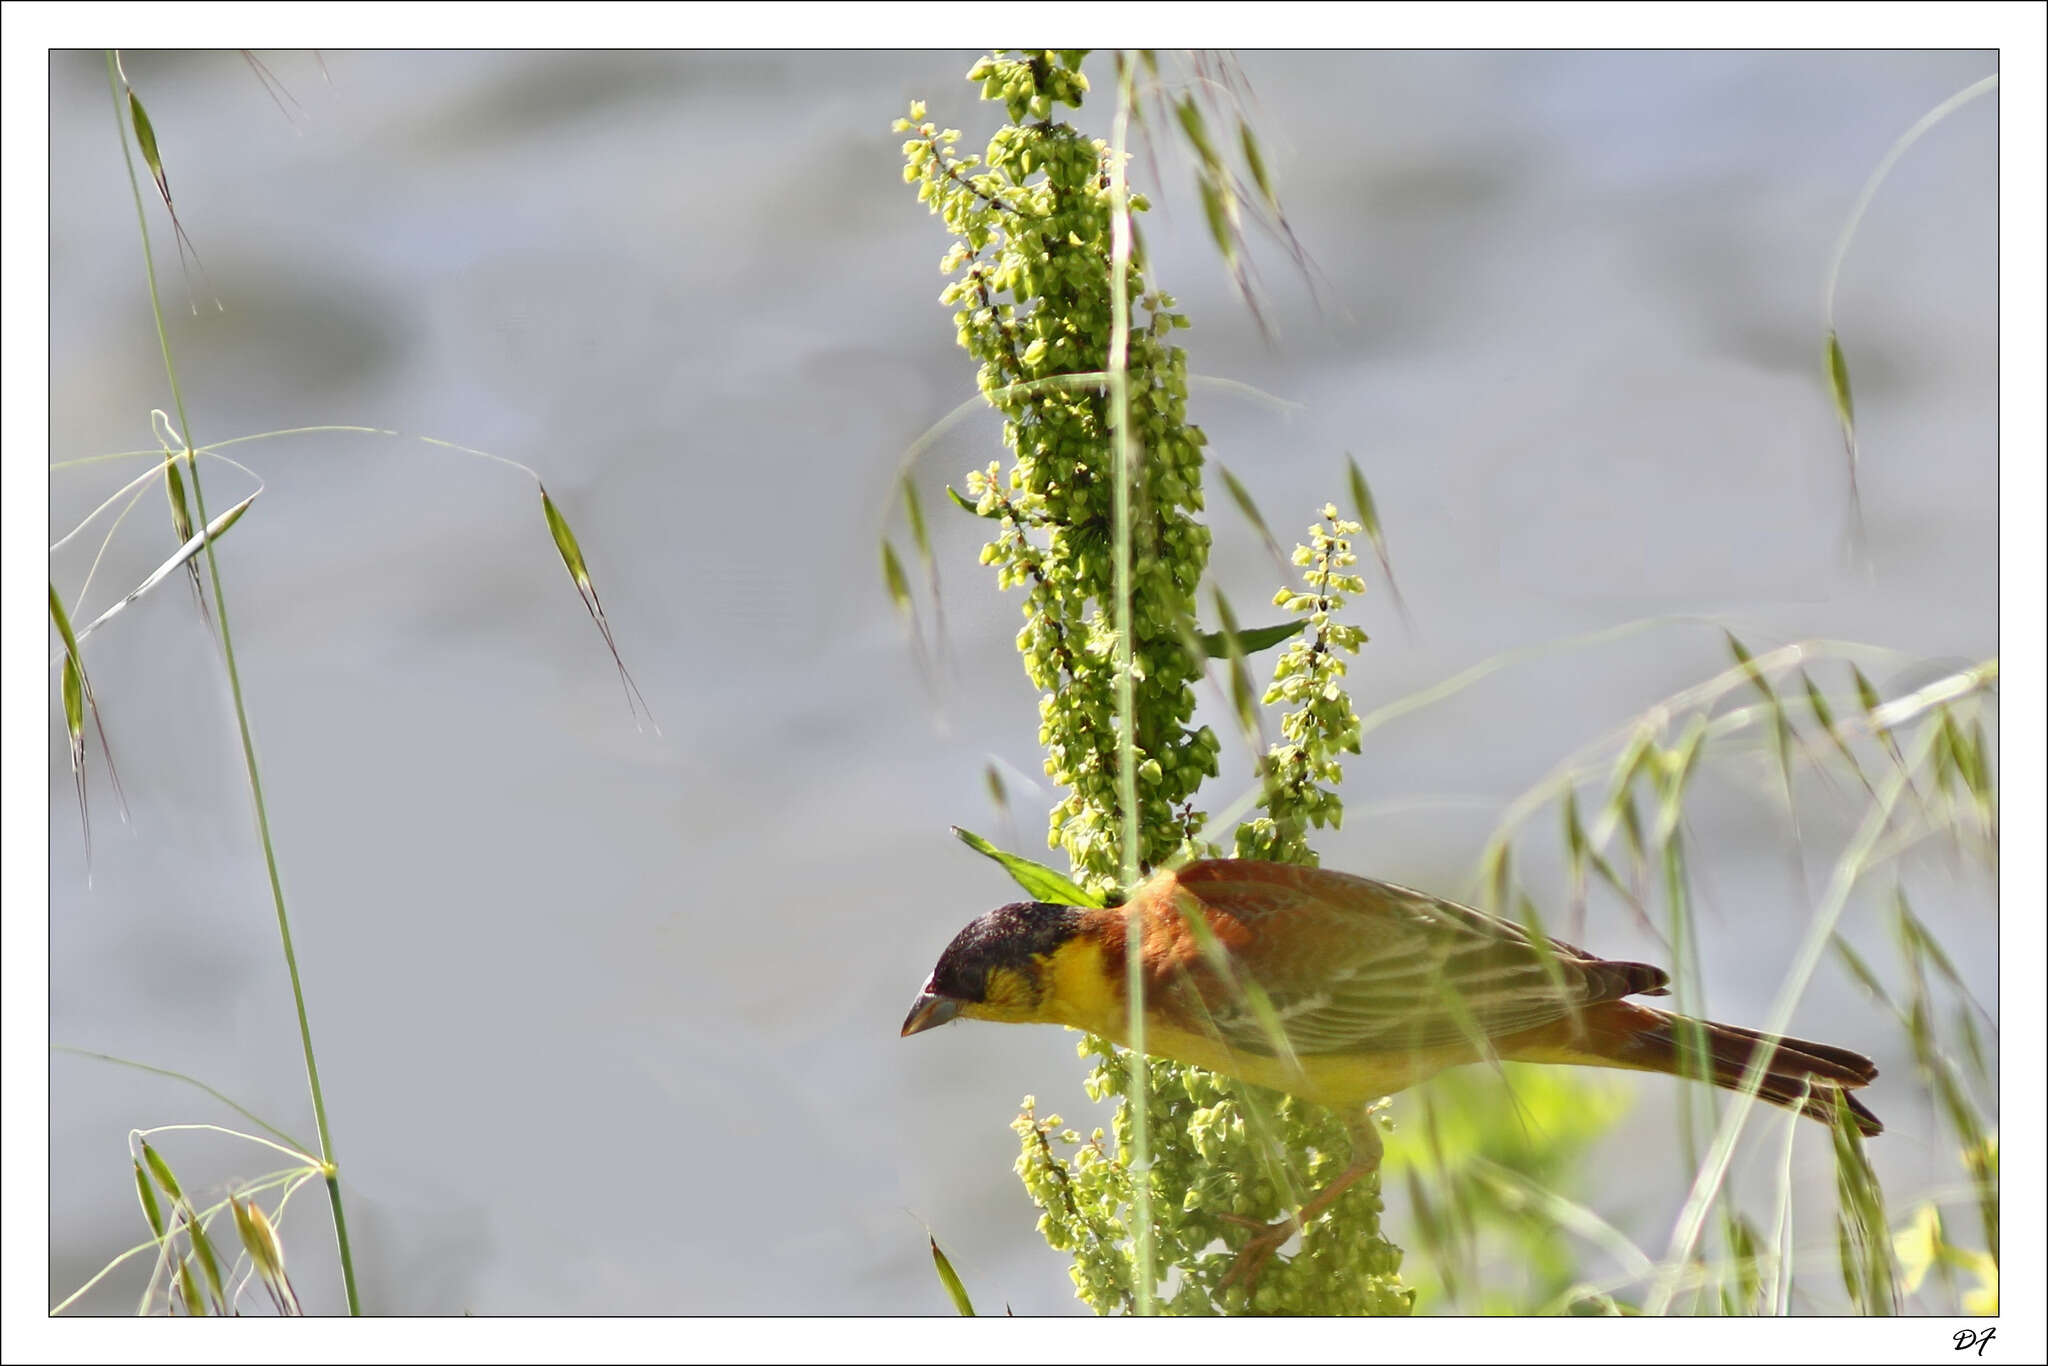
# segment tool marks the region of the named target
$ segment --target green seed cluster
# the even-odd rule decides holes
[[[1159,1264],[1179,1273],[1163,1303],[1169,1313],[1407,1314],[1414,1294],[1400,1282],[1401,1250],[1381,1235],[1378,1179],[1353,1186],[1306,1231],[1295,1255],[1270,1261],[1249,1297],[1240,1286],[1224,1287],[1240,1249],[1259,1226],[1285,1216],[1344,1169],[1351,1157],[1350,1137],[1339,1118],[1325,1109],[1204,1071],[1155,1060],[1147,1070],[1152,1194]],[[1277,662],[1264,704],[1286,703],[1281,740],[1265,757],[1265,814],[1239,827],[1239,856],[1314,864],[1305,831],[1341,820],[1339,753],[1358,751],[1359,721],[1342,686],[1347,657],[1366,641],[1362,630],[1334,619],[1348,596],[1364,592],[1349,539],[1361,530],[1328,506],[1293,559],[1304,571],[1305,591],[1281,590],[1275,605],[1308,616],[1308,627]],[[1028,1111],[1017,1123],[1026,1140],[1018,1171],[1041,1208],[1040,1230],[1053,1247],[1075,1252],[1072,1274],[1081,1298],[1103,1313],[1132,1304],[1135,1267],[1116,1214],[1128,1208],[1134,1174],[1128,1167],[1130,1071],[1121,1055],[1096,1048],[1097,1066],[1087,1083],[1090,1098],[1118,1097],[1113,1161],[1061,1134],[1071,1155],[1063,1163],[1050,1129],[1033,1129]]]
[[[1087,85],[1078,51],[983,58],[968,74],[987,98],[1004,101],[1013,121],[994,133],[982,158],[957,156],[958,130],[938,130],[917,103],[895,127],[905,134],[906,177],[957,240],[941,262],[951,279],[940,301],[955,310],[959,345],[979,361],[978,386],[1003,416],[1012,463],[969,474],[969,497],[1000,529],[981,557],[997,569],[999,586],[1026,588],[1017,647],[1038,689],[1046,774],[1068,794],[1050,813],[1048,845],[1065,850],[1084,884],[1105,889],[1119,877],[1113,529],[1115,486],[1104,375],[1112,331],[1110,151],[1050,114],[1056,105],[1078,106]],[[1140,260],[1132,262],[1127,296],[1136,302],[1128,354],[1137,525],[1131,606],[1142,867],[1156,866],[1179,854],[1200,814],[1185,807],[1203,779],[1217,772],[1219,741],[1210,729],[1190,725],[1200,664],[1183,646],[1211,541],[1200,521],[1203,432],[1186,421],[1186,358],[1166,337],[1186,322],[1167,295],[1145,291]]]
[[[956,238],[942,262],[961,347],[979,362],[978,387],[1002,416],[1010,460],[967,475],[973,510],[999,527],[980,558],[1026,597],[1017,647],[1040,698],[1047,775],[1065,792],[1050,814],[1048,845],[1066,851],[1079,883],[1111,891],[1121,872],[1113,562],[1115,471],[1104,382],[1114,313],[1110,148],[1052,117],[1056,106],[1078,107],[1087,88],[1079,53],[1036,51],[986,57],[968,75],[1010,114],[981,157],[957,155],[958,131],[938,129],[916,102],[902,121],[907,181]],[[1051,1247],[1069,1253],[1079,1298],[1104,1314],[1133,1308],[1138,1275],[1130,1223],[1135,1181],[1148,1181],[1155,1226],[1152,1282],[1168,1312],[1401,1313],[1413,1297],[1398,1282],[1399,1251],[1379,1237],[1377,1189],[1355,1186],[1307,1234],[1299,1256],[1269,1264],[1252,1297],[1220,1288],[1251,1229],[1224,1216],[1261,1222],[1279,1218],[1349,1161],[1349,1135],[1325,1111],[1189,1068],[1153,1061],[1144,1098],[1132,1097],[1128,1059],[1092,1037],[1079,1050],[1096,1063],[1086,1085],[1092,1100],[1119,1099],[1110,1128],[1084,1136],[1026,1102],[1014,1126],[1022,1146],[1017,1171],[1041,1212],[1038,1229]],[[1191,723],[1203,660],[1188,647],[1211,537],[1200,513],[1204,434],[1186,420],[1186,357],[1167,337],[1187,324],[1168,295],[1145,289],[1142,250],[1133,250],[1127,297],[1133,301],[1127,366],[1133,446],[1132,662],[1142,867],[1219,851],[1197,846],[1196,791],[1219,768],[1217,736]],[[1335,522],[1302,552],[1309,593],[1282,595],[1309,615],[1313,637],[1287,654],[1268,700],[1288,700],[1289,759],[1276,750],[1266,766],[1286,780],[1268,792],[1266,858],[1312,859],[1299,828],[1336,819],[1334,752],[1357,747],[1357,721],[1341,688],[1342,662],[1364,637],[1330,616],[1361,585],[1348,575],[1350,524]],[[1150,1168],[1136,1171],[1131,1148],[1132,1103],[1147,1105]]]
[[[1285,611],[1307,615],[1308,627],[1281,657],[1262,702],[1290,707],[1282,722],[1283,739],[1266,754],[1265,815],[1239,827],[1234,848],[1238,857],[1315,865],[1318,859],[1307,843],[1307,828],[1341,825],[1342,805],[1336,788],[1343,774],[1338,754],[1359,752],[1359,720],[1342,685],[1349,656],[1367,639],[1360,628],[1333,619],[1348,597],[1365,592],[1363,577],[1345,572],[1357,563],[1349,538],[1361,532],[1359,523],[1339,519],[1335,506],[1325,505],[1322,521],[1309,528],[1310,543],[1296,547],[1294,562],[1305,569],[1306,591],[1280,589],[1273,602]]]
[[[1156,1275],[1171,1270],[1159,1308],[1176,1315],[1279,1314],[1400,1315],[1410,1311],[1414,1294],[1400,1282],[1401,1251],[1379,1234],[1381,1202],[1376,1181],[1354,1185],[1308,1229],[1296,1255],[1272,1259],[1249,1297],[1241,1286],[1224,1287],[1240,1249],[1259,1226],[1281,1217],[1342,1171],[1350,1158],[1349,1136],[1333,1114],[1280,1093],[1249,1087],[1202,1070],[1153,1060],[1148,1071]],[[1017,1171],[1041,1212],[1037,1228],[1050,1247],[1073,1254],[1071,1274],[1079,1297],[1102,1314],[1131,1309],[1137,1275],[1128,1225],[1135,1171],[1130,1160],[1130,1071],[1122,1057],[1086,1041],[1080,1050],[1097,1061],[1086,1087],[1091,1099],[1120,1098],[1109,1136],[1099,1129],[1085,1139],[1054,1116],[1039,1121],[1030,1097],[1013,1127],[1023,1140]]]

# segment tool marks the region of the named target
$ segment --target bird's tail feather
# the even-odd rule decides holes
[[[1624,1068],[1706,1079],[1725,1089],[1740,1090],[1750,1061],[1761,1049],[1771,1051],[1756,1092],[1763,1100],[1830,1123],[1837,1097],[1864,1136],[1882,1133],[1882,1122],[1849,1092],[1872,1082],[1878,1071],[1869,1058],[1849,1050],[1800,1039],[1777,1038],[1753,1030],[1678,1016],[1631,1001],[1611,1000],[1587,1006],[1571,1016],[1500,1041],[1499,1056],[1507,1059]],[[1706,1056],[1694,1059],[1692,1038],[1700,1039]]]
[[[1631,1033],[1629,1050],[1655,1070],[1686,1076],[1700,1076],[1703,1061],[1707,1078],[1724,1089],[1739,1090],[1754,1055],[1760,1050],[1772,1050],[1756,1093],[1766,1101],[1830,1123],[1834,1099],[1838,1096],[1862,1134],[1870,1137],[1882,1132],[1882,1122],[1850,1092],[1873,1081],[1878,1071],[1869,1058],[1844,1048],[1793,1038],[1779,1038],[1735,1026],[1689,1019],[1638,1005],[1635,1009],[1655,1019]],[[1707,1056],[1699,1061],[1691,1057],[1694,1036],[1702,1039]]]

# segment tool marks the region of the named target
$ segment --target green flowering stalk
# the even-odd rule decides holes
[[[1400,1250],[1380,1236],[1377,1178],[1352,1187],[1305,1232],[1299,1255],[1269,1264],[1250,1294],[1227,1284],[1239,1249],[1257,1227],[1282,1218],[1344,1169],[1351,1156],[1350,1137],[1338,1116],[1320,1107],[1191,1067],[1154,1060],[1147,1070],[1156,1244],[1161,1264],[1179,1269],[1181,1283],[1165,1304],[1174,1313],[1252,1312],[1374,1314],[1406,1313],[1413,1295],[1399,1283]],[[1293,704],[1282,720],[1282,740],[1263,758],[1265,814],[1239,827],[1235,843],[1240,856],[1314,864],[1304,831],[1341,821],[1339,752],[1357,752],[1359,722],[1340,681],[1364,634],[1333,616],[1364,585],[1346,571],[1355,561],[1347,538],[1359,529],[1329,509],[1296,555],[1308,591],[1282,590],[1277,604],[1308,616],[1308,629],[1279,660],[1265,701]],[[1119,1097],[1111,1149],[1099,1130],[1085,1142],[1056,1116],[1039,1121],[1029,1099],[1015,1126],[1024,1144],[1017,1170],[1043,1212],[1039,1227],[1051,1246],[1074,1254],[1073,1275],[1082,1298],[1101,1312],[1129,1306],[1135,1272],[1122,1212],[1131,1205],[1131,1075],[1125,1056],[1092,1039],[1082,1045],[1097,1061],[1086,1087],[1091,1098]]]
[[[1227,1312],[1393,1314],[1408,1312],[1413,1296],[1398,1280],[1401,1252],[1380,1234],[1377,1178],[1352,1187],[1306,1231],[1297,1256],[1269,1264],[1250,1294],[1228,1282],[1240,1248],[1257,1226],[1282,1218],[1344,1169],[1351,1156],[1350,1138],[1339,1117],[1321,1107],[1198,1069],[1154,1060],[1148,1070],[1156,1234],[1161,1263],[1179,1269],[1180,1283],[1165,1305],[1178,1314]],[[1296,556],[1308,591],[1281,590],[1277,605],[1307,615],[1309,630],[1279,659],[1265,701],[1292,704],[1282,721],[1283,739],[1263,758],[1265,814],[1240,827],[1235,841],[1239,856],[1314,864],[1304,830],[1341,821],[1338,753],[1358,750],[1359,721],[1341,685],[1346,656],[1356,652],[1365,635],[1333,616],[1364,584],[1346,571],[1355,561],[1347,538],[1359,530],[1328,509]],[[1101,1311],[1128,1306],[1133,1269],[1116,1212],[1129,1206],[1132,1174],[1121,1156],[1129,1151],[1131,1076],[1124,1057],[1091,1040],[1082,1046],[1098,1060],[1086,1086],[1092,1099],[1118,1096],[1114,1151],[1105,1148],[1100,1130],[1085,1144],[1055,1116],[1039,1121],[1029,1101],[1015,1126],[1024,1142],[1018,1170],[1042,1211],[1040,1228],[1050,1245],[1075,1254],[1073,1274],[1083,1299]]]
[[[1335,505],[1325,505],[1320,522],[1309,529],[1310,543],[1296,547],[1293,563],[1305,569],[1306,592],[1283,588],[1275,595],[1274,605],[1308,617],[1308,628],[1279,659],[1263,704],[1283,702],[1295,708],[1282,719],[1283,741],[1271,748],[1264,761],[1266,815],[1243,824],[1236,833],[1236,856],[1316,866],[1318,858],[1307,842],[1306,828],[1341,825],[1342,803],[1335,789],[1343,774],[1337,754],[1359,752],[1360,722],[1342,685],[1347,656],[1368,639],[1360,628],[1333,619],[1347,595],[1365,592],[1364,578],[1343,572],[1357,563],[1348,538],[1360,534],[1361,524],[1339,519]]]
[[[977,513],[1000,524],[981,559],[997,568],[999,587],[1025,586],[1024,626],[1016,639],[1027,673],[1042,693],[1040,739],[1047,751],[1046,773],[1069,794],[1050,814],[1050,845],[1066,850],[1082,884],[1099,891],[1120,877],[1113,574],[1114,476],[1108,457],[1110,422],[1103,382],[1111,330],[1111,213],[1104,144],[1049,118],[1055,104],[1078,105],[1087,86],[1077,53],[1037,53],[1018,60],[984,59],[968,75],[1018,120],[996,132],[982,158],[955,156],[956,130],[938,131],[915,103],[904,121],[906,174],[957,239],[941,266],[955,277],[940,298],[955,309],[960,345],[980,361],[979,387],[1005,419],[1005,441],[1016,455],[1006,475],[995,464],[967,478]],[[1185,421],[1186,356],[1163,338],[1185,322],[1166,295],[1147,292],[1135,263],[1127,285],[1147,321],[1132,328],[1127,361],[1135,442],[1143,452],[1133,491],[1142,529],[1132,586],[1135,727],[1144,869],[1187,853],[1201,813],[1183,809],[1204,777],[1217,772],[1218,738],[1190,723],[1200,665],[1179,644],[1207,561],[1210,531],[1199,521],[1202,432]]]
[[[1167,294],[1147,290],[1135,234],[1122,296],[1132,301],[1125,375],[1132,446],[1131,735],[1117,726],[1115,484],[1108,368],[1115,321],[1114,149],[1052,116],[1058,106],[1078,108],[1088,88],[1079,52],[1034,51],[985,57],[967,75],[1010,115],[979,157],[956,154],[960,134],[928,122],[921,102],[901,121],[907,179],[957,240],[942,261],[961,346],[979,362],[979,390],[1002,415],[1011,461],[968,474],[972,511],[998,525],[980,558],[1026,595],[1017,647],[1040,698],[1046,773],[1065,794],[1050,812],[1048,845],[1065,851],[1082,886],[1113,895],[1123,868],[1118,746],[1134,746],[1140,870],[1221,852],[1201,839],[1200,783],[1217,772],[1218,738],[1192,720],[1204,659],[1189,643],[1211,536],[1201,521],[1204,433],[1186,420],[1186,356],[1166,338],[1186,323]],[[1172,1312],[1401,1313],[1413,1298],[1398,1282],[1399,1251],[1379,1236],[1377,1183],[1355,1185],[1306,1234],[1299,1255],[1270,1263],[1251,1296],[1222,1284],[1255,1227],[1284,1216],[1349,1162],[1349,1137],[1334,1115],[1281,1095],[1154,1059],[1144,1070],[1144,1096],[1134,1096],[1130,1057],[1091,1036],[1089,1096],[1120,1100],[1109,1130],[1084,1136],[1024,1101],[1018,1172],[1042,1212],[1038,1227],[1051,1246],[1071,1254],[1078,1295],[1100,1313],[1158,1303]],[[1287,701],[1282,743],[1263,759],[1265,814],[1237,834],[1240,854],[1313,863],[1304,830],[1338,821],[1336,753],[1357,750],[1358,721],[1342,688],[1343,660],[1365,637],[1333,619],[1346,594],[1362,592],[1347,539],[1359,529],[1330,510],[1296,560],[1306,568],[1307,592],[1282,591],[1281,605],[1308,615],[1310,628],[1281,659],[1266,702]],[[1141,1267],[1134,1218],[1142,1178],[1153,1215],[1150,1263]],[[1136,1171],[1132,1130],[1143,1104],[1150,1168]]]

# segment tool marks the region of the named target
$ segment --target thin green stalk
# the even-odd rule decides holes
[[[204,545],[222,649],[284,957],[290,980],[331,1209],[349,1313],[357,1317],[361,1310],[326,1107],[319,1076],[302,982],[296,957],[232,639],[228,607],[210,534]],[[114,50],[106,52],[107,71],[141,235],[150,300],[163,361],[183,437],[190,449],[191,429],[177,378],[163,316],[145,209],[122,116],[121,79]],[[187,469],[202,530],[209,524],[196,460]]]
[[[1134,63],[1123,61],[1110,153],[1110,201],[1112,224],[1111,302],[1112,324],[1107,358],[1109,413],[1115,464],[1114,517],[1114,575],[1117,604],[1116,691],[1120,735],[1118,780],[1121,819],[1121,881],[1127,890],[1139,880],[1140,825],[1137,798],[1135,715],[1133,668],[1131,485],[1134,459],[1130,428],[1128,359],[1129,319],[1128,275],[1132,238],[1125,165]],[[1153,1227],[1149,1183],[1149,1096],[1140,923],[1132,916],[1127,925],[1126,963],[1132,1110],[1132,1176],[1135,1270],[1135,1313],[1146,1316],[1153,1312]]]
[[[187,1074],[122,1057],[61,1044],[52,1044],[52,1050],[134,1069],[182,1082],[203,1091],[253,1123],[271,1133],[303,1154],[307,1146],[299,1139],[266,1121],[217,1089]]]
[[[1929,725],[1907,761],[1894,766],[1868,810],[1864,822],[1835,865],[1832,877],[1764,1024],[1762,1033],[1782,1036],[1833,935],[1869,853],[1890,822],[1892,812],[1909,786],[1911,777],[1931,752],[1937,729]],[[1759,1049],[1748,1064],[1673,1231],[1662,1270],[1642,1308],[1647,1316],[1665,1314],[1676,1292],[1678,1278],[1697,1245],[1711,1205],[1727,1175],[1737,1138],[1750,1113],[1769,1056]]]
[[[1923,116],[1889,148],[1883,158],[1867,179],[1837,240],[1830,259],[1824,286],[1824,319],[1827,331],[1831,334],[1835,331],[1834,305],[1841,268],[1861,221],[1877,191],[1903,154],[1927,132],[1961,107],[1997,86],[1998,77],[1994,72],[1947,99]]]

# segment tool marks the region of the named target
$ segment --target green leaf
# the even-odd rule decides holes
[[[542,501],[544,516],[551,536],[593,623],[597,626],[612,658],[637,722],[639,712],[646,712],[652,725],[652,714],[626,666],[590,575],[580,545],[565,518],[545,488],[536,481]]]
[[[227,1200],[238,1236],[244,1248],[249,1254],[259,1274],[264,1272],[267,1249],[263,1247],[249,1216],[249,1211],[240,1199],[231,1194]]]
[[[1832,710],[1824,695],[1811,677],[1802,668],[1801,678],[1809,707],[1835,748],[1859,779],[1868,788],[1869,782],[1860,763],[1837,727]]]
[[[1241,513],[1254,527],[1276,564],[1285,572],[1286,558],[1249,493],[1229,469],[1219,463],[1215,467],[1224,483],[1226,491]]]
[[[1955,989],[1967,995],[1970,990],[1955,965],[1929,929],[1914,913],[1904,890],[1901,886],[1895,889],[1895,906],[1899,931],[1907,954],[1913,957],[1924,956]]]
[[[133,1163],[135,1182],[139,1200],[146,1219],[156,1239],[161,1242],[165,1233],[165,1225],[160,1206],[155,1193],[155,1189],[140,1160]]]
[[[152,591],[181,566],[194,566],[196,558],[210,542],[220,540],[240,519],[260,493],[259,489],[214,518],[202,534],[194,534],[168,559],[161,564],[135,588],[76,633],[81,640],[96,631],[143,596]]]
[[[1657,842],[1662,843],[1670,838],[1682,816],[1684,790],[1698,760],[1706,730],[1705,718],[1696,714],[1675,744],[1661,755],[1660,785],[1662,789],[1656,831]]]
[[[920,498],[913,482],[907,474],[901,482],[906,515],[921,564],[930,567],[933,557]]]
[[[1762,678],[1755,664],[1753,655],[1732,632],[1724,628],[1724,637],[1731,654],[1753,683],[1768,700],[1773,695],[1769,686]]]
[[[1179,122],[1190,143],[1204,163],[1213,166],[1218,158],[1208,138],[1205,121],[1193,96],[1187,96],[1180,101],[1175,110]]]
[[[139,148],[173,225],[181,254],[190,250],[196,262],[198,254],[176,213],[153,126],[133,88],[128,86],[127,91],[132,128]]]
[[[1753,654],[1733,633],[1724,628],[1724,635],[1731,654],[1764,699],[1769,710],[1773,728],[1774,745],[1788,807],[1792,807],[1793,793],[1792,752],[1794,737],[1780,698],[1755,662]]]
[[[1103,898],[1084,890],[1063,874],[1020,856],[1000,850],[981,837],[956,825],[951,832],[969,847],[1001,864],[1023,890],[1030,894],[1034,900],[1069,906],[1100,908],[1105,904]]]
[[[167,1162],[155,1148],[145,1141],[141,1145],[143,1159],[152,1177],[170,1199],[175,1210],[179,1212],[181,1225],[199,1261],[217,1312],[224,1310],[225,1304],[222,1275],[218,1258],[195,1211],[187,1199]]]
[[[1600,874],[1603,880],[1621,897],[1632,905],[1636,905],[1634,894],[1624,885],[1610,862],[1599,850],[1594,848],[1582,821],[1576,788],[1568,788],[1565,795],[1563,816],[1568,857],[1575,886],[1583,890],[1585,870],[1589,866]]]
[[[82,759],[84,714],[83,679],[74,656],[67,652],[62,667],[61,692],[67,730],[75,770]]]
[[[975,1312],[963,1283],[933,1237],[930,1241],[930,1250],[937,1273],[960,1317],[974,1317]]]
[[[1853,402],[1845,354],[1836,332],[1831,329],[1826,339],[1825,362],[1830,391],[1838,416],[1846,434],[1853,436],[1854,421]]]
[[[1279,210],[1279,204],[1271,183],[1258,142],[1249,124],[1241,119],[1239,125],[1241,147],[1247,167],[1257,188],[1270,210],[1277,214]]]
[[[1307,618],[1303,617],[1287,623],[1235,632],[1239,650],[1247,655],[1267,649],[1302,631],[1307,624]],[[1228,658],[1231,653],[1228,633],[1219,631],[1199,633],[1194,637],[1207,658]]]
[[[1803,668],[1799,673],[1810,709],[1821,726],[1828,731],[1839,749],[1844,744],[1835,732],[1835,724],[1831,709],[1820,689],[1808,673]]]
[[[182,1191],[168,1164],[148,1142],[144,1141],[141,1145],[143,1160],[156,1182],[170,1198],[174,1204],[183,1204],[184,1199]]]
[[[194,527],[182,473],[179,467],[181,458],[190,459],[189,451],[182,457],[175,453],[168,456],[165,465],[166,492],[170,504],[175,532],[181,545],[193,537]],[[187,575],[202,615],[207,616],[206,602],[197,559],[186,559]]]
[[[1228,663],[1230,678],[1230,696],[1242,734],[1263,767],[1262,740],[1258,719],[1259,696],[1254,688],[1246,665],[1243,636],[1225,593],[1218,587],[1213,590],[1214,602],[1222,629],[1206,639],[1198,635],[1191,636],[1189,646],[1209,657],[1217,657],[1218,646]],[[1306,623],[1304,618],[1294,624],[1298,626]]]
[[[1347,453],[1348,476],[1350,491],[1359,514],[1359,520],[1387,582],[1397,610],[1407,623],[1408,613],[1395,576],[1380,516],[1370,486],[1356,460]]]
[[[229,1201],[240,1241],[280,1315],[299,1316],[303,1312],[285,1270],[283,1249],[269,1218],[253,1198],[242,1200],[230,1194]]]
[[[140,151],[166,205],[170,205],[171,199],[155,133],[151,122],[134,90],[130,87],[128,94],[131,122]]]
[[[891,542],[885,538],[881,544],[882,569],[886,588],[894,608],[906,617],[912,613],[912,598],[907,578],[901,562]]]
[[[75,660],[79,657],[79,645],[60,595],[52,582],[49,586],[49,602],[52,621],[65,645],[67,656]]]
[[[993,508],[986,514],[982,513],[975,502],[966,498],[951,486],[947,484],[946,492],[950,500],[957,506],[969,514],[994,520],[1000,520],[1002,513]]]
[[[1351,494],[1359,511],[1361,524],[1376,547],[1381,543],[1380,521],[1375,501],[1367,481],[1354,457],[1347,456],[1348,477]]]
[[[1961,1049],[1973,1072],[1980,1081],[1993,1085],[1980,1034],[1969,1006],[1958,1006],[1955,1013],[1958,1032],[1961,1036]]]
[[[165,465],[166,487],[176,531],[180,544],[192,537],[194,528],[188,503],[183,476],[179,466],[180,456],[173,454],[167,458]]]
[[[1857,698],[1871,733],[1878,738],[1895,764],[1904,764],[1903,754],[1888,728],[1881,724],[1878,715],[1882,702],[1881,696],[1859,666],[1852,665],[1852,675]]]
[[[1759,1302],[1761,1246],[1762,1240],[1749,1223],[1738,1215],[1729,1220],[1727,1232],[1730,1249],[1735,1265],[1737,1294],[1729,1308],[1732,1314],[1746,1314]]]
[[[1482,859],[1482,876],[1486,888],[1490,912],[1504,918],[1510,913],[1511,895],[1513,884],[1511,847],[1505,843],[1495,843]]]
[[[190,1258],[179,1258],[179,1270],[173,1278],[178,1288],[182,1305],[189,1317],[204,1317],[205,1307],[201,1299],[192,1272]]]
[[[1237,258],[1236,244],[1230,218],[1230,212],[1223,193],[1218,187],[1204,180],[1199,187],[1206,221],[1214,241],[1226,262],[1234,265]]]
[[[1832,1106],[1838,1201],[1838,1218],[1842,1221],[1845,1279],[1859,1308],[1866,1314],[1894,1314],[1898,1308],[1895,1290],[1897,1271],[1883,1209],[1881,1190],[1871,1166],[1860,1133],[1838,1093],[1829,1093],[1826,1102]]]
[[[580,545],[555,502],[542,485],[540,489],[545,520],[552,538],[565,565],[580,591],[586,591],[591,583],[587,567]]]
[[[1849,973],[1859,984],[1877,1000],[1896,1011],[1896,1007],[1878,976],[1865,959],[1838,932],[1831,937],[1831,945]]]
[[[216,1313],[226,1313],[225,1283],[220,1259],[209,1236],[188,1204],[186,1210],[185,1232],[200,1262]]]

